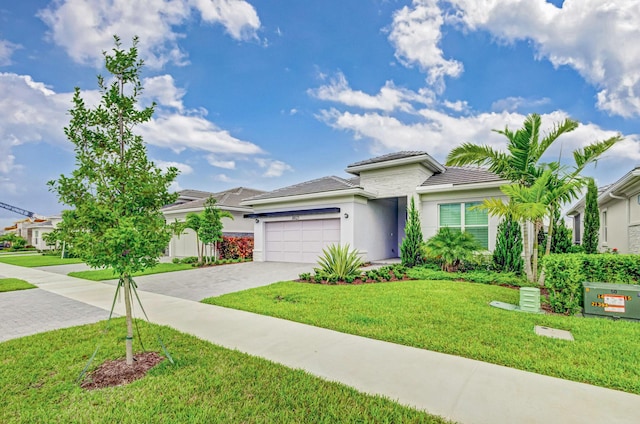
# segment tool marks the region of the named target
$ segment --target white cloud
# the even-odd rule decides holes
[[[295,108],[291,108],[293,109],[290,109],[289,114],[290,115],[292,116],[297,114],[298,112],[299,111]]]
[[[209,164],[215,167],[232,170],[236,168],[236,164],[235,161],[231,160],[224,160],[218,159],[217,155],[207,155],[207,157],[206,158]]]
[[[69,122],[68,110],[72,107],[72,93],[57,93],[43,83],[35,81],[29,76],[10,73],[0,73],[0,117],[0,176],[7,175],[20,168],[20,157],[15,151],[15,147],[22,144],[43,142],[63,146],[71,150],[71,145],[64,134],[63,129]],[[236,138],[206,119],[203,112],[198,113],[192,112],[178,113],[159,108],[152,120],[137,128],[147,143],[178,152],[189,149],[214,153],[250,155],[265,153],[256,144]],[[93,105],[100,99],[96,90],[83,90],[81,94],[88,105]],[[161,78],[153,81],[164,83],[158,85],[167,88],[173,87],[170,78]],[[190,172],[187,165],[172,163],[185,173]],[[177,101],[181,96],[159,96]],[[153,90],[147,90],[147,95],[151,94]],[[162,103],[173,103],[164,99]]]
[[[260,168],[267,169],[262,175],[264,177],[280,177],[284,172],[289,171],[293,171],[293,168],[289,165],[281,161],[269,159],[260,158],[256,158],[255,161]]]
[[[492,103],[491,110],[496,111],[501,111],[505,110],[507,111],[514,112],[522,108],[533,108],[546,105],[550,103],[550,98],[532,99],[526,99],[522,97],[508,97],[503,99],[500,99]]]
[[[443,15],[437,0],[413,0],[412,6],[406,6],[394,13],[389,39],[396,49],[396,58],[406,66],[418,65],[422,71],[427,73],[427,82],[435,87],[440,92],[444,89],[444,77],[458,77],[463,71],[463,65],[457,61],[444,58],[444,54],[439,44],[442,37],[441,28],[444,22]]]
[[[166,74],[159,76],[146,78],[142,81],[144,89],[142,96],[147,99],[154,101],[161,106],[176,108],[179,111],[183,111],[184,107],[182,102],[182,98],[185,94],[185,90],[175,86],[175,81],[171,75]]]
[[[230,182],[231,180],[232,179],[225,174],[219,174],[215,176],[214,175],[214,180],[222,182]]]
[[[156,166],[165,172],[169,167],[173,167],[178,169],[180,175],[188,175],[193,173],[193,168],[187,164],[173,161],[167,161],[156,159],[152,159]]]
[[[419,122],[407,124],[396,118],[371,112],[359,114],[332,109],[322,111],[319,118],[334,128],[352,132],[355,138],[370,142],[370,151],[375,154],[404,150],[425,150],[443,161],[451,149],[465,142],[469,142],[489,145],[497,149],[506,149],[505,137],[492,131],[494,129],[503,129],[507,126],[514,131],[523,125],[525,115],[505,111],[498,113],[494,112],[458,117],[451,116],[440,111],[425,108],[419,112],[423,119]],[[565,159],[569,159],[570,152],[589,143],[609,138],[615,135],[614,131],[605,130],[594,124],[584,124],[573,132],[563,135],[559,144],[549,151],[548,160],[557,160],[562,150]],[[604,156],[603,161],[620,160],[640,160],[640,134],[627,135],[624,142],[617,145]],[[563,111],[542,115],[543,131],[549,131],[552,125],[569,117]]]
[[[210,23],[221,23],[232,37],[239,40],[244,40],[252,38],[256,38],[256,32],[260,27],[260,21],[256,11],[252,5],[245,1],[239,0],[192,0],[191,2],[196,9],[200,12],[203,20]]]
[[[410,112],[414,110],[412,103],[417,103],[425,105],[433,103],[434,96],[433,93],[425,89],[418,93],[407,89],[396,87],[392,81],[387,81],[378,94],[374,96],[363,92],[351,89],[343,73],[338,72],[334,78],[327,84],[315,89],[308,90],[309,94],[319,99],[336,102],[346,105],[367,109],[381,110],[388,112],[399,110],[406,112]]]
[[[39,11],[38,15],[49,27],[48,37],[56,44],[65,48],[70,57],[77,62],[100,66],[103,61],[101,52],[113,48],[113,35],[117,33],[126,44],[136,35],[140,37],[141,42],[139,47],[141,55],[149,66],[158,68],[169,62],[185,64],[186,56],[177,43],[185,35],[176,31],[176,27],[189,21],[194,13],[198,13],[203,21],[212,24],[220,23],[232,37],[239,40],[245,40],[256,37],[256,32],[260,27],[260,21],[256,12],[252,5],[243,0],[112,0],[107,2],[100,0],[55,0],[47,7]]]
[[[456,112],[464,112],[468,110],[469,110],[468,102],[466,101],[460,101],[460,100],[453,102],[445,100],[442,104],[447,108]]]
[[[633,41],[640,39],[640,3],[636,0],[603,1],[599,0],[565,0],[561,8],[542,0],[447,0],[457,8],[457,15],[451,19],[473,30],[486,30],[502,41],[533,40],[538,57],[547,59],[555,66],[568,66],[574,69],[587,81],[600,89],[597,98],[598,107],[608,112],[626,117],[640,116],[640,43]]]
[[[12,43],[7,40],[0,40],[0,66],[6,66],[12,63],[11,61],[11,57],[14,51],[22,47],[17,44]]]
[[[139,131],[147,143],[161,147],[168,148],[178,153],[186,149],[200,150],[213,153],[224,153],[231,154],[236,153],[250,155],[264,152],[258,146],[250,142],[240,140],[230,135],[228,131],[219,128],[213,123],[200,115],[187,115],[159,113],[157,117],[139,127]]]

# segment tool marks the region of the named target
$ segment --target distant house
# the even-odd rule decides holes
[[[177,221],[185,221],[187,214],[194,212],[199,213],[204,211],[204,204],[207,199],[212,196],[216,199],[218,207],[231,213],[235,219],[223,218],[223,234],[227,236],[253,236],[253,219],[243,217],[254,210],[250,207],[241,205],[242,200],[264,193],[264,191],[241,187],[238,187],[216,193],[194,190],[180,190],[178,199],[174,204],[166,206],[162,210],[167,223]],[[167,254],[171,257],[178,257],[197,256],[196,235],[192,229],[186,229],[181,236],[173,236],[170,242]]]
[[[600,218],[599,249],[603,251],[616,249],[621,253],[640,253],[640,167],[636,167],[613,184],[600,188],[598,195],[598,203]],[[581,198],[576,204],[571,207],[567,213],[573,220],[573,231],[574,243],[581,245],[584,225],[585,198]]]
[[[507,182],[487,170],[476,167],[445,167],[425,152],[412,151],[388,154],[348,165],[346,171],[351,177],[327,176],[254,196],[244,201],[241,205],[254,208],[245,217],[254,219],[254,261],[315,262],[325,246],[335,243],[347,244],[359,250],[363,259],[371,261],[398,257],[404,234],[407,205],[413,197],[421,216],[422,228],[425,238],[433,236],[440,227],[447,226],[472,233],[484,248],[493,251],[499,219],[473,207],[489,197],[505,197],[498,187]]]
[[[46,244],[43,239],[43,235],[48,233],[54,230],[57,224],[62,219],[58,216],[52,217],[25,218],[15,222],[12,226],[4,228],[4,234],[13,233],[23,238],[27,241],[27,245],[36,247],[39,250],[46,250],[54,248]]]

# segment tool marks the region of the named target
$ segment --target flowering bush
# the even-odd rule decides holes
[[[219,243],[219,249],[220,259],[252,259],[254,243],[253,237],[235,237],[223,236],[223,241]]]

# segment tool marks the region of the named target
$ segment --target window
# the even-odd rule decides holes
[[[608,233],[607,228],[607,211],[603,211],[602,214],[602,229],[603,239],[603,243],[607,243],[607,237]]]
[[[578,214],[574,216],[574,223],[573,227],[574,231],[574,243],[577,244],[581,244],[581,216],[582,215]]]
[[[489,244],[488,229],[488,215],[487,211],[474,208],[482,203],[479,202],[439,204],[439,227],[448,227],[454,230],[469,232],[483,248],[488,249]]]

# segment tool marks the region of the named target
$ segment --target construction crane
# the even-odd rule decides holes
[[[13,206],[2,202],[0,202],[0,207],[11,211],[18,214],[26,216],[30,218],[32,218],[36,216],[37,215],[33,212]]]

